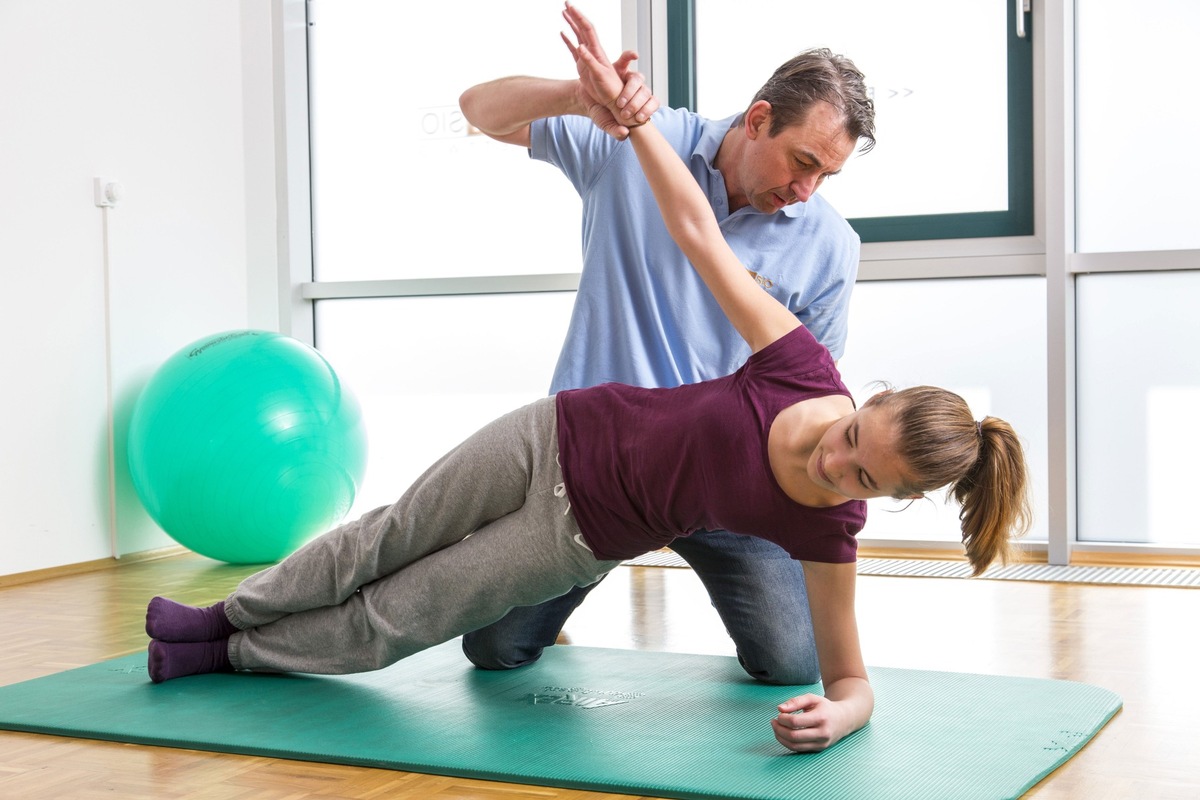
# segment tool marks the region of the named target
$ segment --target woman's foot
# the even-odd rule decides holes
[[[148,669],[151,680],[156,683],[180,677],[233,670],[228,657],[228,638],[215,641],[197,642],[167,642],[151,640],[148,650]]]
[[[211,606],[200,608],[179,603],[157,595],[148,604],[146,616],[146,632],[151,638],[164,642],[206,642],[226,639],[238,630],[228,619],[224,612],[224,600]]]

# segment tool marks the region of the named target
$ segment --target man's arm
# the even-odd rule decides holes
[[[468,122],[491,138],[507,143],[529,147],[531,143],[530,124],[537,119],[567,115],[589,116],[601,130],[618,139],[625,139],[629,132],[626,122],[635,125],[647,121],[659,107],[659,102],[649,90],[642,75],[629,67],[638,58],[635,52],[626,51],[611,65],[622,81],[620,118],[614,116],[605,105],[597,102],[583,90],[579,80],[559,80],[521,76],[502,78],[471,87],[460,96],[460,107]],[[606,60],[602,50],[598,58]]]
[[[515,76],[498,79],[471,87],[461,95],[459,103],[465,117],[471,124],[490,137],[502,142],[530,147],[530,123],[536,119],[567,115],[584,115],[588,112],[580,99],[577,80],[556,80],[531,77]]]

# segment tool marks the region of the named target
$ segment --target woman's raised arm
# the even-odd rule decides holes
[[[563,14],[577,38],[577,45],[564,38],[575,59],[581,82],[594,101],[607,106],[614,116],[631,126],[629,137],[654,194],[668,231],[706,284],[730,321],[755,353],[800,325],[793,313],[761,289],[726,242],[706,197],[684,163],[650,121],[639,126],[622,118],[621,98],[622,82],[611,64],[595,55],[598,43],[590,22],[576,9],[568,4]]]

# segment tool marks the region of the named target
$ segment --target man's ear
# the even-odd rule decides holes
[[[760,135],[769,135],[772,108],[769,102],[765,100],[759,100],[752,104],[744,115],[743,122],[744,129],[748,138],[755,139]]]

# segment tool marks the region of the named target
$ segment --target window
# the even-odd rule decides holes
[[[1016,37],[1013,2],[965,3],[954,0],[935,0],[918,8],[895,2],[842,4],[778,0],[749,6],[714,0],[695,0],[695,106],[700,113],[717,118],[742,111],[775,68],[802,49],[821,46],[850,57],[867,78],[876,106],[878,144],[869,154],[849,162],[843,173],[826,182],[821,191],[870,242],[1023,235],[1033,233],[1032,50],[1029,38]],[[677,3],[676,17],[686,24],[686,4]]]
[[[479,428],[503,414],[545,396],[575,295],[552,293],[346,299],[321,301],[317,306],[317,328],[321,331],[320,348],[362,403],[370,441],[368,470],[350,517],[395,500],[399,488],[406,487],[440,456]]]
[[[1200,31],[1200,4],[1190,0],[1148,0],[1135,8],[1110,0],[1078,0],[1078,28],[1078,187],[1078,248],[1080,252],[1119,252],[1200,249],[1200,196],[1193,190],[1200,182],[1200,151],[1193,145],[1200,137],[1200,109],[1183,87],[1200,73],[1200,53],[1195,40]]]
[[[880,380],[899,388],[923,384],[940,386],[962,395],[978,420],[989,414],[1003,418],[1018,430],[1031,465],[1031,493],[1037,519],[1026,541],[1046,541],[1046,417],[1045,303],[1044,280],[1034,277],[862,282],[854,289],[846,354],[838,363],[845,382],[860,406],[881,388]],[[946,503],[945,492],[934,492],[926,499],[912,504],[885,499],[871,500],[867,526],[860,535],[861,540],[935,541],[955,545],[961,540],[957,504]]]
[[[1077,141],[1076,254],[1071,262],[1076,278],[1076,315],[1078,335],[1078,539],[1107,545],[1147,545],[1176,548],[1200,546],[1200,533],[1190,503],[1200,472],[1193,455],[1200,442],[1200,427],[1193,421],[1200,394],[1200,329],[1193,306],[1200,287],[1200,202],[1193,188],[1200,179],[1200,154],[1188,144],[1200,136],[1200,110],[1181,93],[1180,81],[1199,74],[1200,5],[1188,0],[1150,0],[1134,9],[1112,0],[1077,1]]]
[[[517,5],[480,0],[413,4],[366,0],[310,3],[309,64],[314,273],[317,281],[376,280],[578,272],[580,267],[580,202],[573,188],[554,168],[531,161],[524,150],[472,134],[458,107],[459,94],[471,85],[508,74],[574,77],[574,65],[560,37],[562,0],[527,0]],[[605,41],[620,42],[620,3],[605,2],[587,10]],[[526,235],[536,218],[539,236]]]
[[[1159,272],[1080,276],[1077,289],[1079,337],[1079,532],[1084,541],[1183,544],[1200,544],[1200,520],[1196,517],[1194,499],[1200,478],[1200,420],[1195,412],[1200,405],[1200,320],[1195,313],[1195,298],[1200,297],[1200,272]]]

